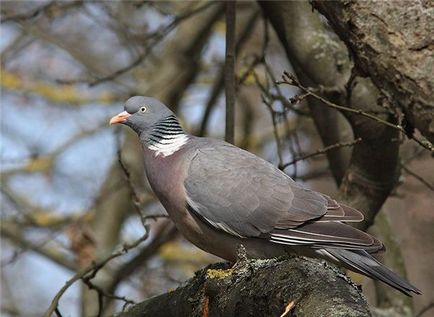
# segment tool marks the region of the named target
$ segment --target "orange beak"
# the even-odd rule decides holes
[[[125,111],[124,111],[111,118],[109,123],[110,125],[115,124],[123,123],[132,115]]]

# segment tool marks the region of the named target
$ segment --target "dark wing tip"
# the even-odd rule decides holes
[[[325,250],[327,252],[353,270],[376,280],[379,280],[383,282],[410,297],[414,294],[420,295],[421,291],[407,281],[396,274],[378,261],[367,252],[363,250],[328,249]]]

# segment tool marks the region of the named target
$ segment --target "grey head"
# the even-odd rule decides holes
[[[124,107],[125,111],[115,116],[110,120],[110,124],[120,123],[128,126],[131,128],[140,136],[147,133],[154,126],[158,123],[165,120],[170,117],[176,119],[174,113],[165,105],[155,98],[143,96],[134,96],[127,100]]]
[[[138,135],[143,145],[154,153],[155,157],[161,155],[165,157],[173,154],[183,147],[187,142],[189,138],[180,125],[174,113],[158,100],[150,97],[136,96],[127,100],[125,104],[125,110],[112,118],[110,124],[120,123],[128,126],[134,130]]]

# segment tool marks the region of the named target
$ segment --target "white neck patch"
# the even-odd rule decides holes
[[[164,137],[157,142],[151,141],[151,140],[146,143],[146,147],[152,151],[155,151],[154,156],[156,157],[160,155],[164,157],[170,156],[180,149],[188,140],[188,136],[184,134],[179,134],[169,138]]]

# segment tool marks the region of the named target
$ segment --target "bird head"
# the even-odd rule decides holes
[[[143,133],[147,131],[158,122],[163,120],[169,116],[174,115],[172,111],[167,108],[163,103],[152,97],[138,96],[134,96],[127,100],[124,107],[124,111],[111,118],[110,124],[123,124],[128,126],[134,130],[139,136]]]

